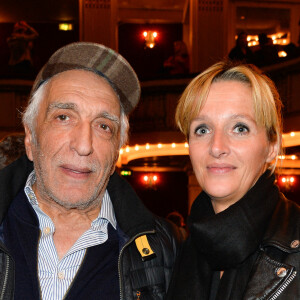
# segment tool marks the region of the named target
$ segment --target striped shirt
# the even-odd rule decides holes
[[[43,212],[39,206],[38,201],[33,191],[32,186],[36,180],[35,172],[33,171],[28,178],[24,190],[30,203],[35,211],[39,221],[40,235],[38,250],[38,275],[41,289],[42,299],[47,300],[59,300],[63,298],[71,284],[84,258],[87,248],[104,243],[108,239],[107,226],[109,221],[116,230],[116,220],[112,204],[106,189],[102,202],[101,209],[97,218],[91,224],[91,228],[86,231],[82,235],[69,250],[61,260],[59,260],[57,254],[53,239],[55,228],[54,224],[49,216]]]

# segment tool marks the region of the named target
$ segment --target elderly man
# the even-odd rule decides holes
[[[174,237],[171,225],[152,215],[142,204],[132,189],[114,170],[120,148],[126,141],[128,129],[128,115],[138,103],[140,92],[139,82],[132,68],[123,57],[103,45],[82,42],[68,45],[55,52],[38,75],[35,81],[28,106],[23,117],[27,158],[23,157],[0,172],[0,216],[1,222],[0,267],[0,299],[86,299],[163,299],[167,289],[176,253],[177,241]],[[29,160],[33,162],[34,170]]]

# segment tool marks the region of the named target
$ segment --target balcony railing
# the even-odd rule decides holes
[[[141,100],[137,108],[130,117],[131,131],[130,140],[132,143],[163,142],[175,142],[182,141],[182,137],[176,128],[174,122],[175,109],[180,95],[191,80],[197,74],[192,74],[188,77],[163,79],[141,82],[142,90]],[[265,67],[264,70],[275,82],[279,90],[284,106],[284,132],[300,131],[300,57],[292,60],[287,61],[271,66]],[[0,79],[0,134],[9,131],[18,131],[22,130],[21,117],[21,113],[26,106],[31,87],[33,82],[28,80],[10,79]]]

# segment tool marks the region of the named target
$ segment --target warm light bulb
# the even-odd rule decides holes
[[[176,146],[176,144],[174,143],[172,143],[172,148],[175,148]]]
[[[73,24],[69,23],[60,23],[59,26],[59,30],[65,31],[69,31],[73,30]]]
[[[145,37],[147,37],[147,32],[145,30],[143,33],[144,38]]]
[[[139,146],[137,144],[135,147],[136,152],[137,151],[139,150]]]
[[[155,180],[156,182],[158,178],[155,174],[153,177],[154,182]]]
[[[159,143],[158,146],[158,148],[162,148],[162,144]]]
[[[290,177],[290,182],[292,182],[292,184],[295,180],[295,178],[294,177]]]
[[[146,183],[148,180],[148,176],[146,174],[143,178]]]
[[[157,32],[153,32],[153,37],[156,38],[157,36]]]
[[[291,137],[295,136],[295,132],[291,132],[290,135]]]
[[[287,55],[288,54],[284,51],[279,51],[278,53],[278,57],[286,57]]]
[[[150,149],[150,146],[147,142],[146,147],[146,149]]]

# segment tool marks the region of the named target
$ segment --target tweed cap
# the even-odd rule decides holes
[[[40,71],[35,80],[31,93],[32,94],[48,79],[62,72],[75,69],[81,69],[91,71],[106,79],[118,95],[126,114],[128,114],[137,106],[140,96],[141,88],[136,74],[128,62],[122,56],[111,49],[101,44],[86,42],[78,42],[69,44],[57,50],[50,58]]]

